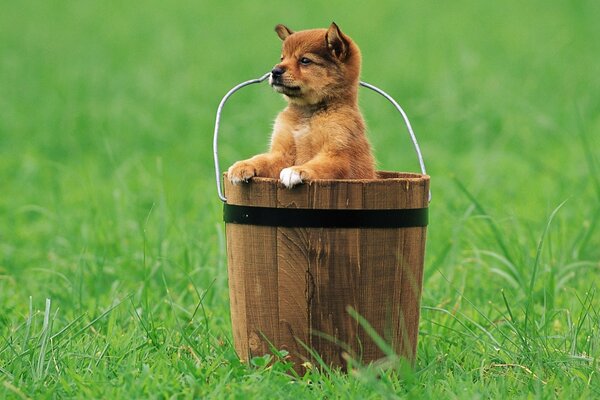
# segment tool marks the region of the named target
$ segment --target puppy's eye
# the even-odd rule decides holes
[[[303,65],[308,65],[312,63],[312,60],[309,59],[305,57],[304,57],[299,60],[299,62]]]

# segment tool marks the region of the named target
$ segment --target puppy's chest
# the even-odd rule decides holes
[[[318,128],[323,122],[313,116],[308,116],[289,113],[283,113],[276,121],[275,129],[277,133],[287,136],[289,145],[293,146],[296,157],[295,163],[300,164],[312,159],[322,148],[326,139],[323,135],[323,130]]]
[[[293,126],[291,130],[291,133],[296,143],[301,142],[307,141],[310,139],[309,135],[311,130],[311,126],[309,121],[303,121],[305,122],[298,123]]]
[[[317,133],[313,128],[310,121],[305,121],[300,123],[295,124],[290,131],[292,135],[296,149],[296,163],[303,163],[314,157],[319,151],[321,146],[320,143],[321,141]]]

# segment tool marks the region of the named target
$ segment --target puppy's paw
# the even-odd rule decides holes
[[[302,173],[293,168],[295,167],[289,167],[283,169],[280,173],[280,179],[283,185],[287,187],[287,188],[291,188],[299,184],[303,181],[301,174]]]
[[[231,183],[236,185],[242,182],[248,182],[248,180],[256,175],[256,169],[250,162],[244,161],[240,161],[235,163],[228,169],[227,176]]]

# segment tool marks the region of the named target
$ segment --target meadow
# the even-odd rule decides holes
[[[600,5],[594,0],[572,1],[341,2],[149,1],[3,2],[0,14],[0,398],[548,398],[600,398],[600,23]],[[272,28],[279,22],[296,29],[328,26],[333,20],[362,47],[363,80],[386,89],[406,110],[418,137],[433,182],[417,361],[412,369],[399,363],[383,371],[364,365],[349,373],[313,370],[301,377],[291,377],[285,360],[255,359],[248,365],[240,363],[233,349],[227,285],[226,251],[220,203],[214,185],[211,144],[216,105],[227,90],[239,82],[261,76],[278,61],[280,42]],[[234,96],[222,117],[221,160],[224,167],[265,149],[272,121],[285,102],[266,85],[255,85]],[[363,89],[360,100],[381,170],[418,171],[418,164],[398,114],[383,99]]]

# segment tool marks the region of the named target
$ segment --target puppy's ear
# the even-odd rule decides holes
[[[284,40],[289,36],[294,33],[294,32],[282,24],[278,24],[275,28],[276,33],[277,33],[281,40]]]
[[[326,33],[325,37],[327,46],[330,52],[333,56],[341,61],[344,61],[348,55],[349,47],[349,40],[341,31],[335,22],[332,22]]]

